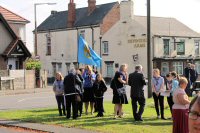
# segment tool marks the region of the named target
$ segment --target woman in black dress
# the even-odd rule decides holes
[[[128,64],[124,64],[120,66],[120,70],[115,73],[114,80],[114,86],[116,87],[112,88],[113,90],[113,99],[112,103],[115,104],[114,111],[114,118],[117,118],[117,116],[122,117],[123,115],[122,108],[122,104],[128,104],[128,102],[126,94],[126,88],[125,84],[129,83],[128,82],[127,65]]]

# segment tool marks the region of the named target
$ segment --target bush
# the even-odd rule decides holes
[[[30,58],[30,59],[26,61],[26,70],[40,70],[41,68],[41,62]]]

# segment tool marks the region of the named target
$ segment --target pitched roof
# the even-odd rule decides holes
[[[7,22],[1,13],[0,14],[0,21],[2,21],[2,22],[7,30],[8,30],[11,35],[13,39],[11,43],[9,44],[8,45],[6,49],[4,51],[2,55],[5,56],[9,56],[12,52],[17,46],[18,45],[22,48],[28,58],[29,56],[30,58],[31,54],[25,45],[17,36]]]
[[[24,53],[25,53],[27,57],[31,57],[31,54],[27,48],[21,40],[20,41],[18,37],[17,39],[14,39],[8,46],[5,50],[2,55],[4,56],[8,56],[7,57],[11,55],[14,50],[16,49],[17,45],[21,47],[22,48]]]
[[[155,17],[151,17],[151,31],[153,35],[168,36],[175,36],[192,37],[200,37],[200,34],[194,31],[176,19],[174,18]],[[147,28],[147,17],[145,16],[136,16],[135,15],[134,20],[140,24],[145,28]]]
[[[19,22],[28,23],[31,21],[28,21],[28,20],[24,18],[9,10],[1,6],[0,7],[0,13],[3,14],[4,18],[8,21],[12,21]]]
[[[87,26],[92,25],[96,25],[100,24],[105,16],[114,6],[115,5],[119,3],[117,2],[112,2],[114,3],[110,3],[99,5],[97,5],[95,10],[90,14],[88,16],[88,7],[87,7],[76,9],[76,20],[74,26],[75,27]],[[59,29],[63,29],[67,28],[67,21],[68,11],[63,11],[59,12],[54,13],[56,14],[51,14],[45,21],[40,24],[37,28],[38,31],[43,31]]]

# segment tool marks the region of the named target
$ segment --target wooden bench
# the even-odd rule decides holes
[[[0,90],[2,90],[3,84],[2,86],[2,81],[9,81],[10,84],[13,84],[11,85],[13,90],[14,90],[14,79],[16,78],[10,77],[0,77]]]

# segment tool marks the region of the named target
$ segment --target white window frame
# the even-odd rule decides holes
[[[103,52],[101,53],[105,54],[109,54],[109,45],[108,41],[104,41],[102,42],[103,44]]]
[[[180,62],[176,61],[178,62],[173,62],[173,70],[177,72],[177,74],[183,75],[183,62]],[[180,69],[182,70],[179,70]]]
[[[195,68],[200,75],[200,61],[195,61]]]
[[[199,55],[200,53],[199,51],[200,47],[199,49],[200,45],[200,43],[197,39],[194,43],[195,45],[195,55]]]
[[[170,55],[170,39],[163,39],[163,55],[169,55]],[[168,45],[168,53],[166,54],[165,51],[165,46]],[[164,43],[168,41],[168,44]]]
[[[185,55],[185,41],[184,39],[181,39],[179,43],[176,44],[177,55]],[[183,49],[184,51],[182,52],[178,51],[178,47],[180,47],[180,45],[183,45]]]
[[[107,62],[105,63],[106,65],[106,77],[113,77],[114,75],[114,66],[113,68],[114,63],[112,62]],[[110,66],[111,71],[110,73],[109,68]]]

